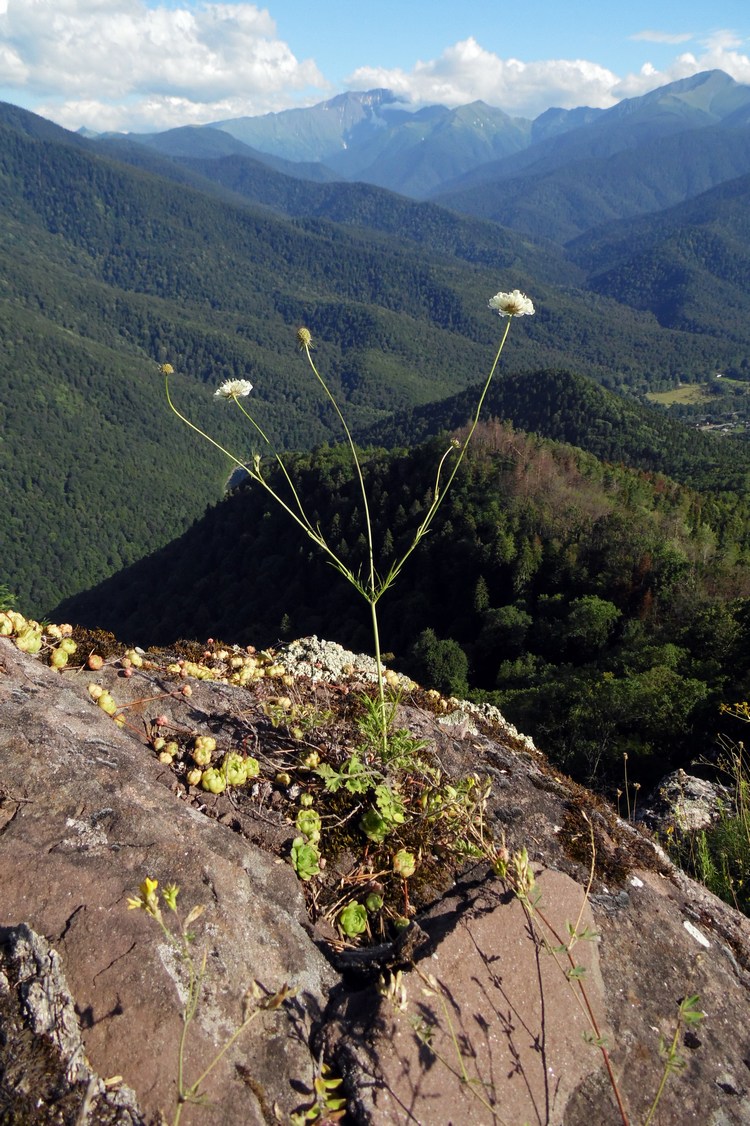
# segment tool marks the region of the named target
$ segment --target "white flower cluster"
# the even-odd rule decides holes
[[[491,309],[495,309],[500,316],[514,316],[533,315],[535,311],[533,301],[517,289],[511,292],[499,292],[489,300],[488,304]]]
[[[235,399],[249,395],[253,388],[253,384],[246,380],[230,380],[223,383],[215,392],[215,397],[226,399]]]

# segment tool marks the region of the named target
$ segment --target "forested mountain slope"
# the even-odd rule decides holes
[[[750,615],[750,512],[747,503],[687,489],[662,476],[608,465],[579,450],[522,434],[507,424],[488,422],[477,430],[475,444],[435,522],[380,605],[382,644],[395,652],[396,666],[450,693],[479,689],[581,776],[617,774],[623,748],[637,759],[642,778],[684,758],[715,726],[719,699],[747,691]],[[255,486],[249,484],[212,509],[181,538],[94,589],[62,604],[54,614],[93,627],[109,628],[126,641],[155,643],[210,636],[262,645],[315,632],[365,651],[372,647],[366,607],[283,512]],[[432,494],[436,466],[447,445],[437,438],[409,453],[368,452],[363,464],[381,571],[407,548]],[[340,558],[355,571],[367,560],[361,502],[347,449],[338,447],[292,458],[288,467],[305,508]],[[284,480],[277,473],[271,478],[283,492]]]
[[[181,376],[174,392],[182,408],[247,457],[253,442],[212,400],[213,389],[224,378],[250,378],[262,424],[279,447],[307,448],[339,432],[329,409],[294,349],[294,330],[304,322],[318,342],[320,361],[356,431],[399,409],[433,401],[475,383],[489,367],[501,326],[486,304],[498,287],[529,290],[539,313],[511,337],[502,363],[508,371],[564,365],[574,353],[578,369],[612,385],[650,388],[681,373],[698,379],[718,364],[738,363],[743,342],[663,329],[652,316],[580,290],[553,286],[540,257],[500,230],[492,253],[492,230],[444,219],[437,208],[404,210],[391,195],[392,212],[366,220],[368,208],[380,209],[387,193],[342,204],[347,226],[312,216],[290,219],[216,193],[102,156],[95,144],[9,106],[0,115],[0,423],[0,493],[8,534],[1,576],[31,612],[42,613],[61,597],[91,584],[171,539],[219,493],[230,463],[209,448],[195,454],[166,407],[156,365],[169,360]],[[468,263],[452,253],[464,239],[475,239],[486,264]],[[54,564],[39,556],[39,543],[54,545]],[[185,169],[149,153],[182,177]]]
[[[519,429],[582,448],[602,460],[668,476],[690,486],[719,493],[747,494],[750,489],[750,451],[744,444],[689,428],[672,420],[662,412],[613,393],[572,371],[560,369],[505,374],[493,381],[484,406],[487,414],[509,421]],[[442,401],[400,412],[367,430],[362,438],[370,443],[391,447],[460,428],[471,413],[480,389],[476,386]]]
[[[651,310],[664,325],[689,329],[697,325],[723,339],[737,335],[738,327],[750,319],[750,173],[723,183],[683,203],[648,216],[621,222],[590,232],[568,245],[570,258],[587,271],[591,288],[638,308]]]
[[[679,133],[674,136],[645,141],[636,149],[627,148],[614,154],[579,157],[547,170],[531,169],[509,179],[504,175],[471,187],[446,191],[435,197],[435,202],[464,213],[489,219],[533,238],[544,238],[563,244],[602,224],[654,212],[679,203],[732,178],[750,171],[750,126],[731,129],[721,126],[711,126]]]
[[[723,181],[750,171],[750,86],[739,84],[721,71],[709,71],[666,85],[645,95],[623,101],[573,129],[543,139],[512,156],[479,167],[432,194],[435,200],[459,211],[494,220],[533,237],[543,237],[562,243],[599,224],[660,209],[691,197]]]

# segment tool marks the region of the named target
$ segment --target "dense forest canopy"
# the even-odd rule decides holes
[[[713,731],[721,698],[747,690],[750,590],[750,508],[736,499],[698,493],[663,476],[605,463],[581,450],[516,431],[509,423],[484,422],[430,533],[413,554],[399,582],[380,604],[383,642],[399,668],[450,693],[468,693],[495,703],[579,776],[607,781],[618,775],[623,749],[639,760],[643,777],[657,774]],[[213,508],[180,539],[92,591],[60,606],[59,614],[106,628],[131,641],[172,642],[175,638],[212,636],[261,645],[314,632],[363,650],[372,648],[366,608],[284,513],[250,482]],[[365,478],[382,571],[406,549],[431,497],[436,465],[448,441],[438,436],[410,452],[372,449],[365,454]],[[288,462],[301,501],[336,553],[355,571],[367,561],[360,495],[347,448],[325,446]],[[278,473],[273,483],[283,492],[286,483]]]

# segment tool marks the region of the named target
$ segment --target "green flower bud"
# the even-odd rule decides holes
[[[402,849],[397,852],[393,858],[393,871],[405,879],[411,877],[416,870],[416,857],[406,849]]]
[[[192,758],[196,765],[203,767],[208,767],[211,762],[211,752],[207,748],[201,747],[195,747],[192,752]]]
[[[245,761],[239,753],[235,752],[230,752],[225,755],[221,765],[221,771],[228,784],[232,786],[241,786],[246,782],[247,778]]]
[[[32,628],[30,623],[18,634],[15,643],[18,649],[31,655],[38,654],[41,648],[42,642],[41,630]]]
[[[198,766],[207,767],[211,763],[212,752],[216,750],[216,740],[210,736],[197,736],[194,741],[194,747],[192,753],[193,760]]]
[[[311,808],[303,808],[298,812],[295,824],[297,828],[306,838],[311,839],[315,838],[319,839],[322,822],[319,813],[315,810]]]
[[[367,910],[363,905],[353,900],[341,912],[338,918],[338,926],[344,935],[351,938],[356,937],[363,933],[367,928]]]
[[[203,771],[200,784],[203,789],[214,794],[220,794],[226,790],[226,782],[221,771],[213,767]]]
[[[97,703],[100,708],[110,715],[114,715],[118,706],[109,692],[104,690],[98,698]]]
[[[68,662],[68,654],[60,648],[56,648],[52,653],[50,657],[50,666],[57,669],[62,669]]]

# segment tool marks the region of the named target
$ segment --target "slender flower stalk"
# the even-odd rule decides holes
[[[409,546],[400,559],[393,563],[384,577],[376,571],[373,529],[367,492],[359,454],[344,416],[326,381],[320,373],[312,356],[314,345],[310,331],[304,326],[297,331],[298,348],[303,352],[314,375],[334,409],[346,435],[362,498],[368,554],[366,579],[362,580],[347,567],[328,544],[320,529],[310,521],[284,462],[251,412],[239,401],[249,396],[253,385],[245,380],[230,380],[222,384],[215,393],[215,397],[234,402],[248,420],[274,457],[291,491],[296,511],[274,489],[263,476],[260,456],[256,454],[250,466],[241,461],[183,415],[173,404],[169,389],[169,378],[174,369],[168,363],[161,366],[165,379],[167,401],[174,413],[193,430],[205,438],[266,490],[328,557],[329,561],[363,597],[370,607],[377,674],[381,751],[385,759],[388,749],[388,734],[392,713],[387,704],[376,603],[395,582],[408,559],[427,533],[456,476],[477,426],[490,385],[497,369],[513,318],[535,313],[532,301],[517,289],[511,292],[500,292],[489,300],[489,307],[507,319],[492,365],[483,387],[467,434],[462,443],[454,438],[441,458],[437,468],[432,501]],[[458,452],[444,484],[441,478],[451,455]]]

